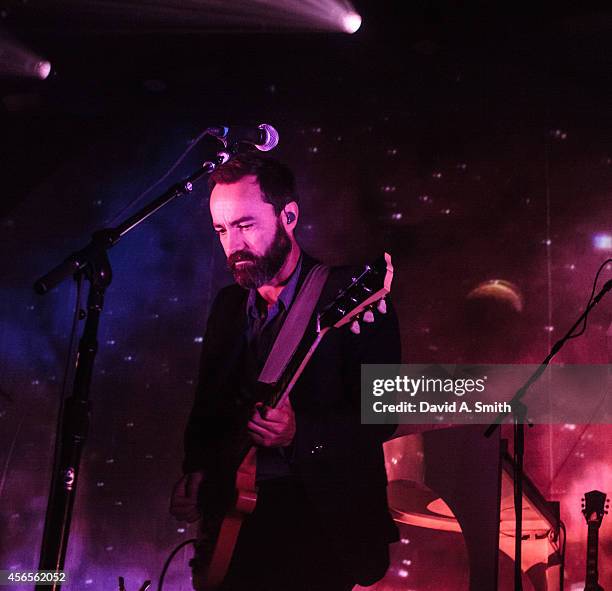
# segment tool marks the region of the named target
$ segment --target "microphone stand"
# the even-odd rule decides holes
[[[527,406],[521,401],[530,386],[540,378],[552,359],[562,348],[579,325],[612,287],[612,280],[609,280],[592,300],[578,319],[562,338],[555,343],[547,356],[525,383],[517,391],[510,401],[512,412],[500,413],[484,433],[485,437],[490,437],[501,424],[505,418],[511,414],[513,415],[514,450],[513,472],[514,484],[515,534],[514,591],[522,591],[522,508],[523,472],[525,437],[524,425],[527,421],[530,427],[534,426],[527,420]]]
[[[229,151],[219,151],[213,159],[206,162],[189,177],[181,181],[117,226],[100,230],[93,233],[91,241],[86,247],[71,254],[61,263],[36,281],[33,287],[37,293],[44,294],[64,280],[71,276],[78,280],[83,276],[90,284],[87,302],[86,322],[79,345],[71,396],[62,402],[56,438],[54,462],[38,570],[58,572],[63,570],[68,543],[82,450],[88,434],[90,411],[89,395],[94,363],[98,347],[97,333],[104,302],[105,292],[112,280],[112,269],[107,253],[122,237],[176,198],[190,194],[196,182],[213,172],[218,166],[226,162],[238,149],[233,145]],[[59,581],[35,586],[35,591],[57,591],[62,587]]]

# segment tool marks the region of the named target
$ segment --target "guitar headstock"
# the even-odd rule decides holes
[[[586,520],[587,524],[596,523],[598,528],[600,526],[604,515],[608,513],[607,509],[609,508],[609,500],[607,500],[606,494],[600,491],[594,490],[593,491],[587,492],[582,500],[582,512]]]
[[[391,255],[386,253],[370,265],[366,265],[361,273],[352,280],[351,284],[341,291],[336,298],[319,313],[317,318],[318,322],[317,330],[320,331],[326,328],[337,328],[358,319],[359,315],[363,313],[367,314],[371,307],[378,302],[379,310],[384,313],[384,297],[390,292],[393,275],[393,267],[391,261]],[[364,318],[366,322],[371,320]]]

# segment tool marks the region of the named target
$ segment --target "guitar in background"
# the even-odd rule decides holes
[[[609,500],[606,499],[606,494],[596,490],[585,493],[582,503],[582,512],[586,520],[588,528],[585,586],[584,591],[605,591],[598,583],[598,537],[599,531],[604,515],[608,513]]]

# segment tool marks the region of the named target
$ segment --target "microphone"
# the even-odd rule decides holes
[[[263,123],[257,126],[235,126],[229,127],[225,126],[215,127],[209,127],[206,131],[208,134],[222,141],[226,147],[239,143],[246,143],[251,145],[261,151],[269,151],[275,148],[279,142],[279,135],[277,130],[273,126]]]

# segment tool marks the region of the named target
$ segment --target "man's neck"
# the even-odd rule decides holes
[[[277,275],[273,278],[269,284],[263,285],[256,290],[269,306],[273,306],[278,299],[288,280],[294,271],[301,256],[301,250],[298,244],[294,242],[289,255]]]

